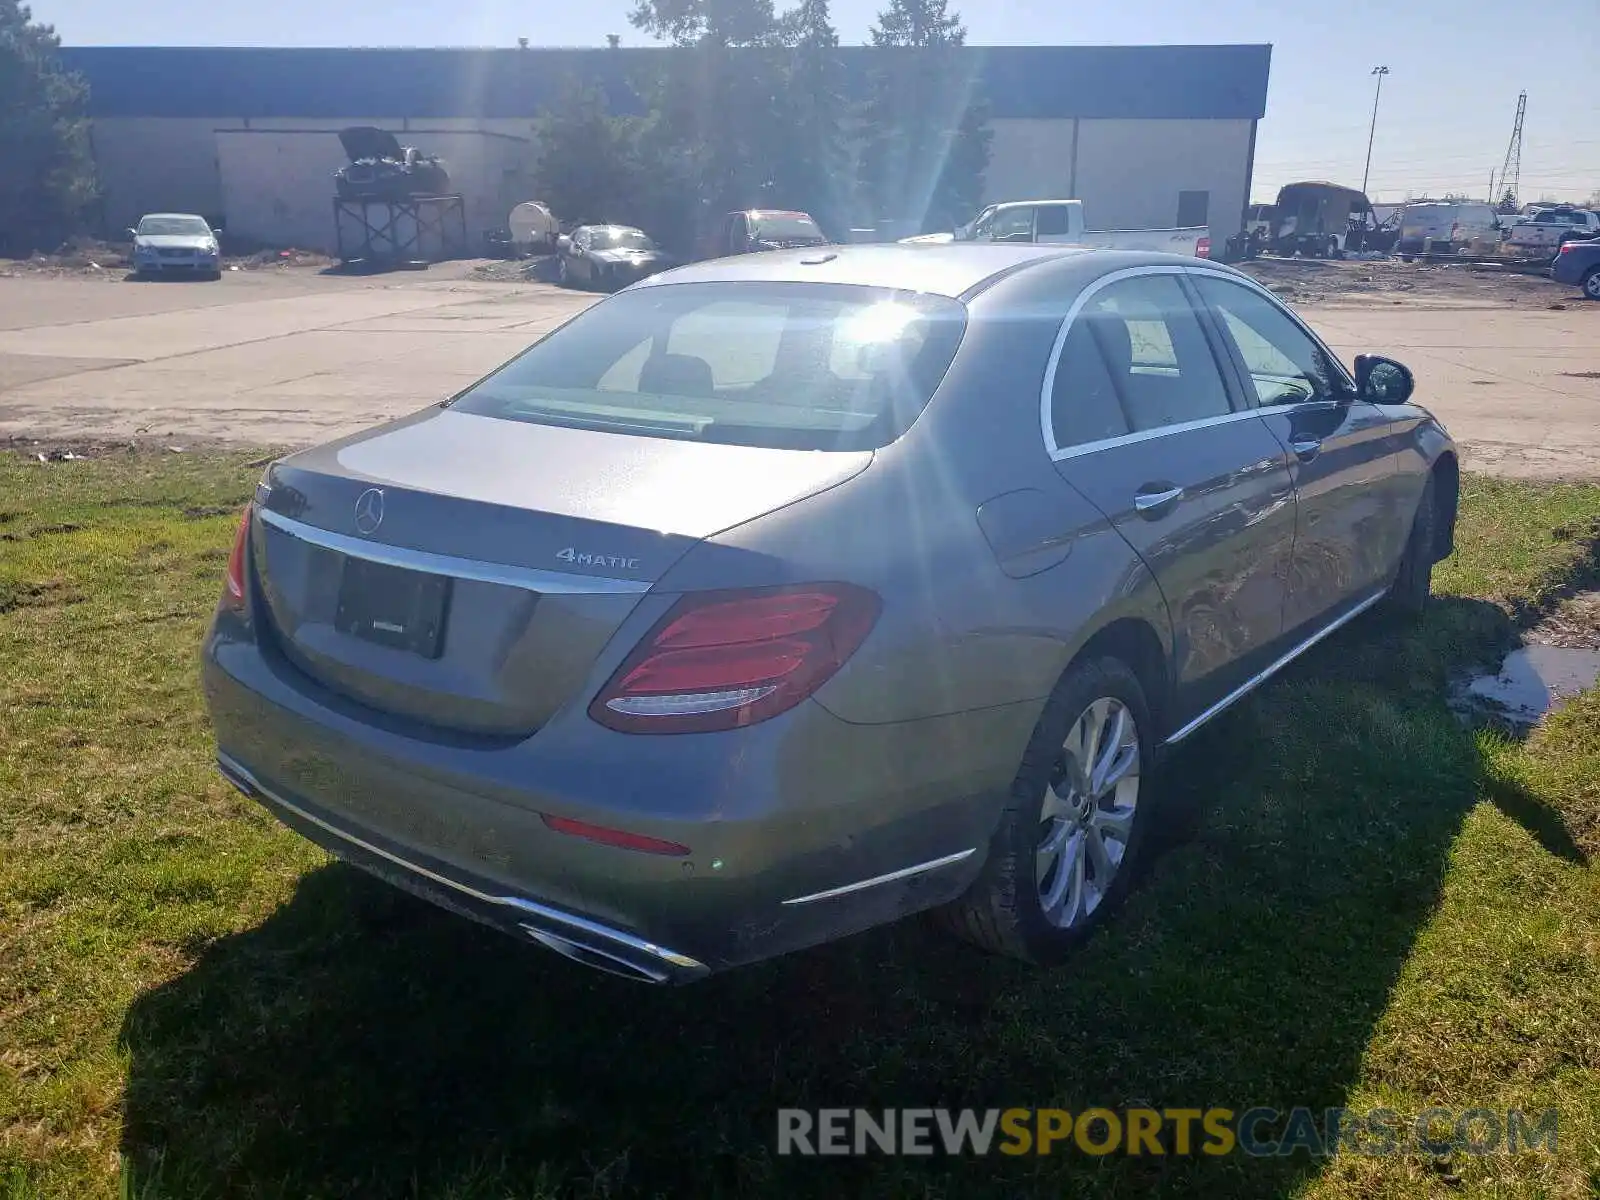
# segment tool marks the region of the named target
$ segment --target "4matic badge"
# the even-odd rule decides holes
[[[568,564],[626,569],[637,569],[642,561],[638,558],[633,558],[577,551],[573,546],[561,550],[554,557]]]

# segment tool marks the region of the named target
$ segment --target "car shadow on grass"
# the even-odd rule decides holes
[[[859,1107],[1325,1107],[1342,1105],[1418,930],[1436,908],[1450,845],[1484,783],[1475,741],[1444,706],[1443,669],[1514,636],[1506,616],[1486,603],[1442,599],[1419,631],[1365,619],[1198,735],[1169,766],[1168,846],[1126,909],[1069,964],[1049,974],[978,953],[911,922],[671,991],[605,977],[436,911],[339,864],[314,870],[262,925],[201,948],[187,971],[134,1003],[122,1032],[129,1064],[123,1144],[135,1196],[205,1196],[902,1195],[978,1196],[1283,1195],[1322,1165],[1311,1157],[1094,1157],[1064,1146],[1048,1157],[799,1159],[775,1153],[778,1108]]]

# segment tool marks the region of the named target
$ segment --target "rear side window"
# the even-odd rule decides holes
[[[649,286],[619,294],[585,311],[455,400],[456,410],[504,419],[706,442],[813,450],[877,449],[900,437],[921,412],[948,370],[966,327],[966,307],[953,299],[874,288],[795,283],[733,282]]]
[[[1058,236],[1070,234],[1070,209],[1064,205],[1042,205],[1037,209],[1036,226],[1036,236],[1042,238],[1048,236]]]
[[[1187,294],[1173,274],[1152,274],[1116,281],[1095,292],[1069,326],[1051,384],[1052,421],[1057,446],[1063,448],[1136,432],[1146,432],[1228,414],[1231,407],[1222,375]]]

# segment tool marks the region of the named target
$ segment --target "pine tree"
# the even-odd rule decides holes
[[[864,174],[882,216],[945,228],[971,214],[980,199],[989,156],[987,116],[973,56],[961,54],[967,34],[958,13],[949,12],[947,0],[890,0],[870,35],[883,60],[873,79],[872,94],[863,114],[867,134],[863,154]]]
[[[73,232],[97,196],[86,108],[88,92],[83,78],[62,68],[58,54],[60,43],[52,27],[34,21],[30,9],[16,0],[0,0],[0,248],[16,253],[54,243]]]

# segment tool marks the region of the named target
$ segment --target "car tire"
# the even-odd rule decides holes
[[[1581,286],[1584,297],[1592,301],[1600,301],[1600,265],[1591,268],[1583,277],[1581,281]]]
[[[1105,657],[1074,664],[1058,683],[1036,725],[991,841],[983,870],[965,895],[936,913],[936,920],[948,931],[988,951],[1042,965],[1057,963],[1091,935],[1119,904],[1140,873],[1149,839],[1156,794],[1154,764],[1155,732],[1144,690],[1136,674],[1119,659]],[[1133,759],[1122,780],[1097,799],[1084,787],[1096,764],[1122,764],[1131,744]],[[1087,771],[1078,765],[1087,721],[1091,728],[1099,713],[1100,740]],[[1060,847],[1052,859],[1048,851],[1052,840]],[[1091,875],[1103,874],[1097,887]]]
[[[567,287],[571,286],[571,275],[565,255],[558,255],[557,273],[559,286]]]
[[[1409,536],[1393,583],[1387,597],[1387,608],[1396,615],[1411,618],[1419,617],[1426,609],[1431,593],[1431,579],[1437,541],[1438,517],[1436,476],[1430,473],[1422,492]]]

